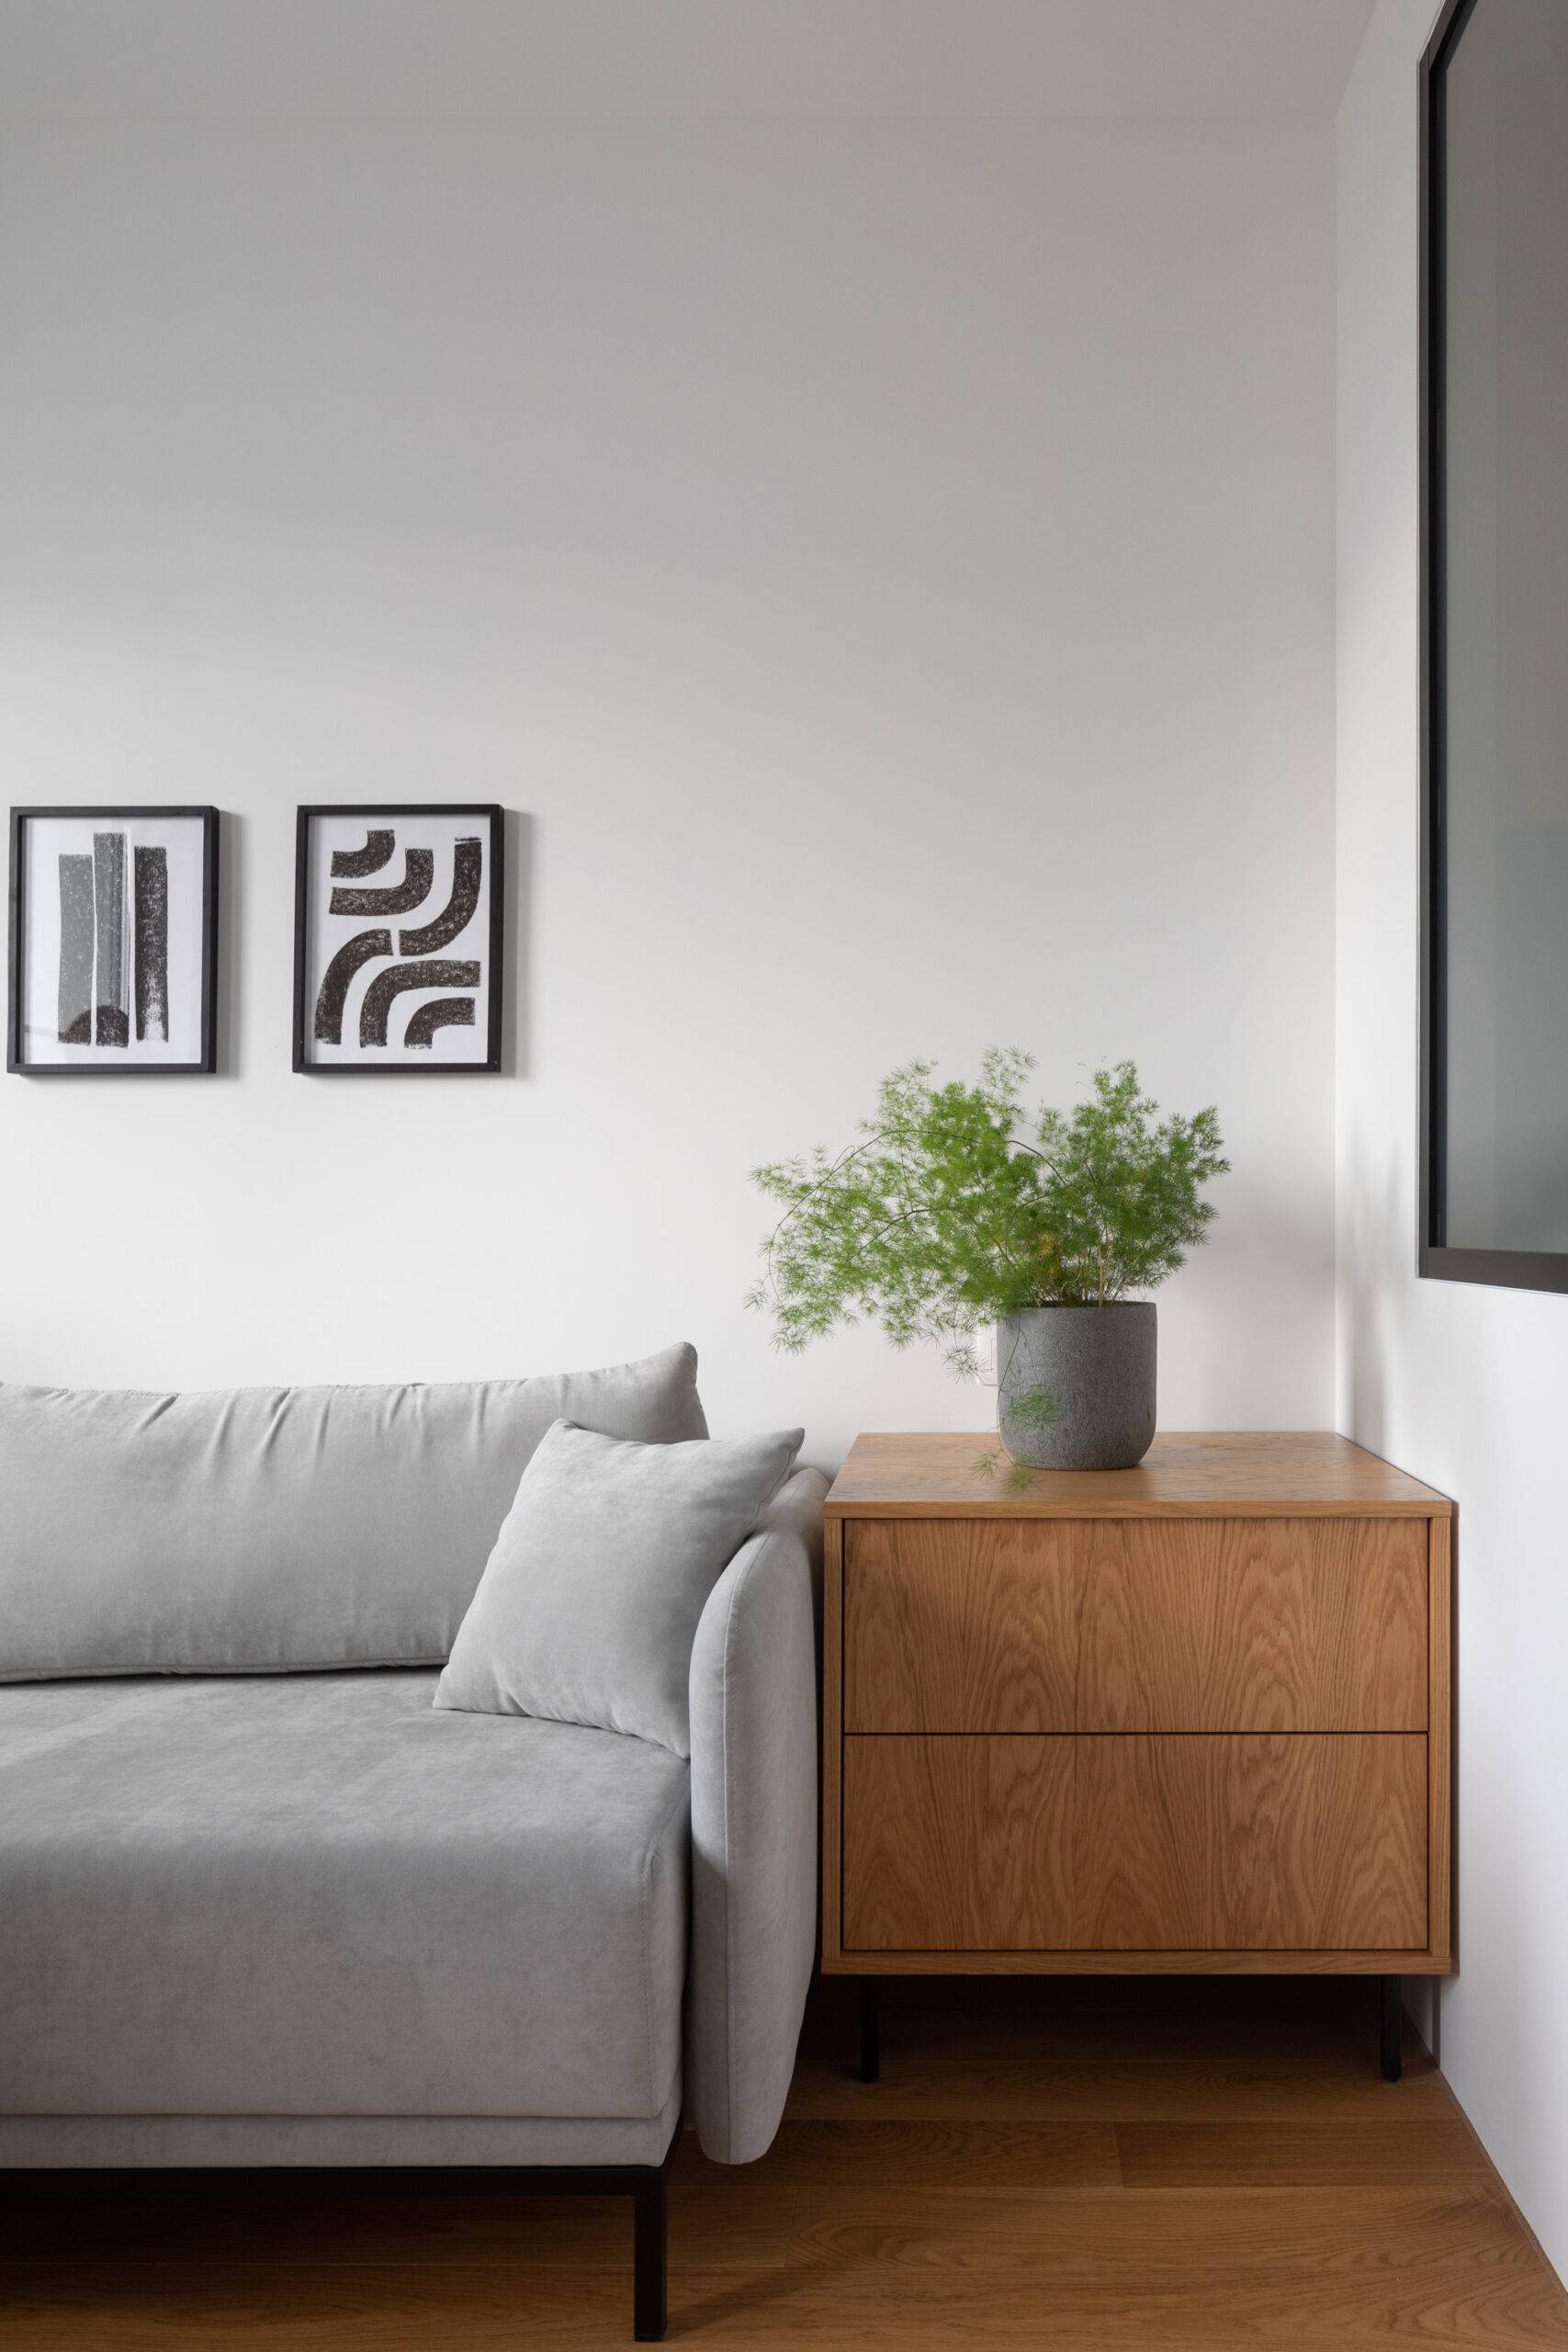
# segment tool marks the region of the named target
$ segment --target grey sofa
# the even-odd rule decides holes
[[[0,1387],[0,2160],[7,2166],[416,2165],[543,2168],[547,2186],[629,2188],[637,2198],[636,2333],[663,2332],[663,2177],[683,2109],[710,2157],[744,2163],[768,2147],[787,2092],[816,1936],[817,1647],[823,1479],[795,1471],[711,1592],[691,1659],[691,1756],[576,1724],[433,1710],[434,1679],[534,1442],[560,1411],[615,1434],[663,1439],[705,1433],[690,1350],[602,1375],[420,1389],[250,1391],[175,1398]]]

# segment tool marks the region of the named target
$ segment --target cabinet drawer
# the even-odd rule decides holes
[[[847,1530],[844,1583],[845,1727],[850,1733],[1420,1732],[1427,1726],[1427,1525],[1423,1519],[1304,1518],[856,1521]]]
[[[846,1951],[1410,1950],[1427,1944],[1427,1741],[1421,1735],[1241,1736],[862,1736],[844,1741],[844,1947]]]

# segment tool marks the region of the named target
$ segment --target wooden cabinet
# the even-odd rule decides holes
[[[823,1966],[834,1973],[1335,1970],[1391,1975],[1450,1968],[1450,1503],[1431,1490],[1336,1435],[1163,1436],[1135,1471],[1034,1475],[1026,1493],[998,1492],[977,1473],[983,1438],[862,1437],[828,1499],[825,1688]]]

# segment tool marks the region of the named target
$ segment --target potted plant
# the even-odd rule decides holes
[[[960,1377],[978,1375],[977,1333],[996,1324],[999,1436],[1015,1464],[1067,1469],[1110,1469],[1137,1463],[1151,1444],[1156,1424],[1156,1306],[1128,1295],[1151,1289],[1181,1265],[1215,1215],[1201,1188],[1227,1170],[1215,1109],[1161,1118],[1129,1061],[1095,1070],[1089,1097],[1069,1114],[1043,1107],[1027,1134],[1022,1095],[1032,1057],[995,1047],[983,1056],[978,1083],[932,1085],[932,1062],[916,1061],[888,1076],[854,1146],[757,1168],[752,1178],[783,1212],[763,1247],[764,1272],[747,1303],[773,1313],[778,1344],[795,1351],[840,1324],[870,1317],[897,1346],[935,1340]]]

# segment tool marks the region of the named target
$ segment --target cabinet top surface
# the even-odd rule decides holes
[[[1027,1490],[1010,1491],[1005,1454],[988,1476],[977,1465],[998,1442],[981,1433],[863,1433],[858,1437],[829,1494],[826,1510],[832,1517],[998,1517],[1449,1516],[1450,1500],[1344,1437],[1330,1431],[1295,1432],[1161,1432],[1142,1463],[1131,1469],[1107,1472],[1032,1471]]]

